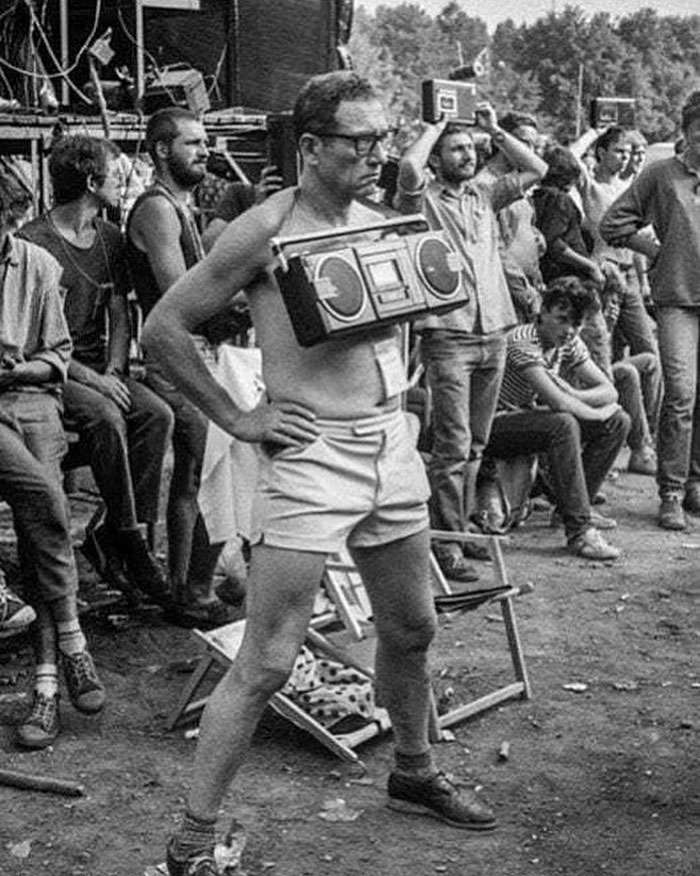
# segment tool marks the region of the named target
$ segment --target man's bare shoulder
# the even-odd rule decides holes
[[[225,252],[237,251],[241,249],[258,248],[269,243],[270,239],[279,233],[283,225],[292,212],[296,197],[296,189],[289,188],[273,194],[262,203],[252,207],[227,224],[217,239],[212,252],[220,255]]]

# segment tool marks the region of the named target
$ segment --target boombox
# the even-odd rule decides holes
[[[197,114],[208,111],[210,107],[210,101],[203,77],[200,72],[185,65],[175,65],[166,67],[159,71],[147,85],[141,100],[143,113],[149,115],[162,108],[174,105],[182,106]]]
[[[275,275],[299,344],[308,347],[331,338],[361,333],[369,327],[406,321],[420,316],[443,313],[463,305],[468,301],[460,258],[442,230],[429,230],[425,219],[420,213],[410,216],[386,220],[375,225],[341,229],[293,237],[272,239],[272,250],[279,260]]]
[[[600,97],[591,99],[590,108],[590,123],[592,128],[603,127],[613,125],[631,129],[635,127],[635,108],[636,102],[634,98],[605,98]]]
[[[459,122],[474,125],[476,121],[476,87],[475,83],[446,80],[432,79],[423,81],[422,86],[422,120],[431,123],[436,123],[443,117],[455,122]]]

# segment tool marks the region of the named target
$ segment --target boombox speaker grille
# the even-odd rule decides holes
[[[350,321],[357,317],[360,313],[365,303],[365,292],[362,280],[356,268],[343,258],[339,256],[328,256],[318,265],[316,273],[316,281],[317,287],[323,290],[323,303],[327,310],[339,319]]]
[[[444,242],[437,238],[427,238],[420,243],[416,250],[416,266],[424,282],[435,295],[445,298],[450,298],[457,292],[460,282],[459,272],[453,265],[453,259],[454,255]]]

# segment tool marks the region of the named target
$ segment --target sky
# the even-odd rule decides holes
[[[700,14],[700,6],[696,0],[617,0],[613,3],[608,0],[541,0],[522,0],[518,3],[513,0],[459,0],[461,8],[469,15],[480,18],[485,21],[491,34],[500,21],[510,18],[517,24],[525,23],[530,24],[535,20],[553,10],[560,11],[567,5],[578,5],[587,15],[599,12],[610,12],[615,18],[630,14],[643,8],[653,8],[661,15],[682,15]],[[355,7],[363,6],[372,14],[379,5],[395,6],[404,0],[355,0]],[[423,7],[433,16],[440,12],[447,4],[448,0],[413,0]]]

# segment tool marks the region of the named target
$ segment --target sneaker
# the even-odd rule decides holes
[[[70,700],[76,709],[85,714],[95,714],[101,711],[105,702],[105,688],[98,676],[91,655],[85,650],[79,653],[68,655],[63,653],[61,656],[66,684]]]
[[[569,552],[584,559],[595,560],[612,560],[617,559],[620,555],[620,550],[607,543],[597,528],[591,527],[568,542],[567,548]]]
[[[655,476],[657,472],[657,458],[656,453],[652,447],[646,446],[639,450],[631,452],[627,468],[628,472],[642,475]]]
[[[466,789],[460,789],[441,771],[426,778],[410,776],[398,773],[391,773],[388,782],[388,806],[395,810],[411,814],[424,814],[438,819],[456,828],[479,831],[492,830],[498,825],[491,809],[480,800],[474,792]]]
[[[590,522],[592,526],[601,531],[612,530],[617,528],[617,523],[613,518],[603,515],[598,512],[591,510],[590,515]],[[550,520],[550,528],[558,528],[563,525],[563,519],[556,509],[552,513]]]
[[[479,580],[479,576],[474,567],[468,564],[461,552],[457,553],[435,553],[436,560],[443,574],[448,580],[460,583],[467,583],[474,582]]]
[[[58,710],[59,696],[47,696],[35,691],[32,707],[26,720],[17,728],[17,742],[24,747],[31,749],[44,749],[54,742],[60,731],[60,726]]]
[[[200,854],[183,860],[175,856],[175,837],[171,837],[168,843],[166,851],[166,865],[168,876],[221,876],[217,867],[213,852]]]
[[[0,639],[25,631],[36,618],[36,614],[33,608],[27,605],[8,588],[0,576]]]
[[[658,525],[662,528],[670,530],[684,530],[687,525],[681,502],[681,496],[674,494],[668,494],[661,497],[658,519]]]

